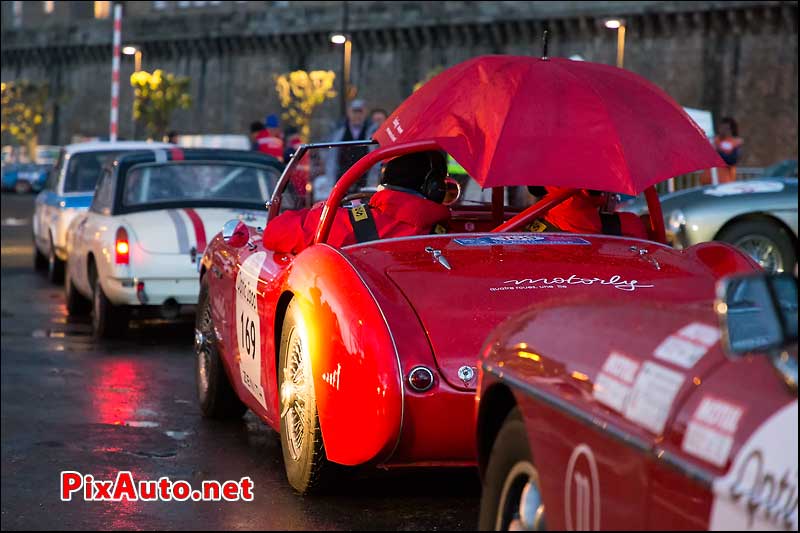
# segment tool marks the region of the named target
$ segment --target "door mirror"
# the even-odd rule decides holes
[[[723,345],[730,354],[739,355],[751,352],[775,350],[797,342],[798,326],[798,302],[797,279],[789,274],[770,274],[762,272],[749,275],[726,277],[717,284],[717,297],[715,308],[721,324]]]
[[[225,223],[222,230],[222,235],[223,241],[232,247],[237,248],[245,245],[249,241],[250,235],[247,225],[240,220],[232,219]]]

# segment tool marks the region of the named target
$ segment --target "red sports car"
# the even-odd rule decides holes
[[[629,310],[643,304],[656,308],[669,302],[707,301],[718,277],[755,266],[749,258],[725,244],[707,243],[678,252],[661,243],[664,229],[653,187],[649,189],[652,241],[605,235],[530,233],[522,228],[569,196],[569,192],[550,195],[522,212],[503,205],[503,188],[497,188],[492,205],[453,205],[450,233],[377,240],[339,248],[325,243],[336,208],[351,201],[345,197],[349,187],[381,160],[412,152],[442,149],[435,141],[420,141],[379,148],[360,158],[337,183],[326,202],[314,243],[295,255],[265,250],[260,229],[232,221],[209,245],[202,259],[196,343],[199,401],[206,416],[240,416],[248,408],[280,433],[287,475],[292,486],[302,493],[313,489],[339,470],[331,465],[475,465],[474,394],[477,386],[476,357],[487,335],[504,319],[536,301],[551,307],[587,297],[602,306],[623,301]],[[295,173],[315,168],[311,152],[348,148],[351,144],[303,146],[281,177],[270,205],[270,218],[284,209],[305,206],[306,191],[291,186]],[[634,343],[654,338],[649,322],[608,314],[617,325],[626,319]],[[565,342],[578,333],[571,329],[552,338]]]
[[[798,520],[797,283],[790,275],[750,274],[721,282],[716,302],[707,287],[686,286],[677,276],[646,280],[652,287],[631,293],[601,294],[588,291],[555,301],[538,301],[534,307],[503,324],[488,338],[481,364],[477,431],[479,459],[483,480],[480,526],[481,530],[674,530],[678,529],[749,530],[754,529],[797,530]],[[537,287],[535,294],[554,291]]]

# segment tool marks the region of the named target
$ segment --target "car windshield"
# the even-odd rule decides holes
[[[103,166],[120,154],[120,151],[99,151],[97,152],[81,152],[72,154],[69,159],[67,172],[64,184],[64,193],[85,192],[90,192],[94,191],[97,181],[102,173]]]
[[[122,197],[122,205],[129,207],[137,207],[149,204],[215,202],[239,204],[251,204],[263,207],[273,190],[279,176],[279,171],[271,167],[264,167],[237,163],[219,162],[185,162],[176,163],[136,166],[125,175]]]

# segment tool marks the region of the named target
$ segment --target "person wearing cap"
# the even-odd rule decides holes
[[[439,152],[431,151],[403,155],[389,160],[383,168],[380,185],[368,204],[351,207],[340,207],[336,213],[327,243],[336,246],[344,246],[377,239],[438,233],[444,233],[450,218],[450,209],[442,203],[446,194],[446,183],[447,169],[445,157]],[[318,226],[324,203],[320,202],[309,209],[287,211],[270,221],[263,233],[263,241],[266,249],[284,253],[297,253],[311,244]]]
[[[367,117],[367,113],[365,101],[361,99],[354,99],[349,105],[343,125],[335,130],[329,142],[335,142],[359,140],[365,140],[370,139],[371,127]],[[350,147],[346,149],[335,149],[330,151],[326,165],[326,174],[334,183],[357,161],[369,152],[369,147]],[[362,180],[354,185],[353,192],[358,191],[366,182],[366,175]]]
[[[283,163],[284,159],[284,143],[281,131],[279,127],[279,120],[277,115],[272,114],[267,116],[264,124],[265,128],[256,134],[255,139],[258,151],[274,157]]]

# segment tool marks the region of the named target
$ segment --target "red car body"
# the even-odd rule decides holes
[[[216,344],[225,372],[239,399],[269,426],[280,429],[281,408],[278,355],[285,312],[291,301],[295,301],[309,325],[308,341],[319,422],[327,460],[344,465],[475,465],[475,394],[478,376],[465,380],[458,375],[463,366],[475,368],[477,356],[488,334],[504,319],[538,301],[550,307],[581,296],[595,297],[598,303],[613,295],[636,303],[704,300],[711,294],[716,280],[725,274],[754,268],[751,260],[731,247],[715,242],[677,251],[657,242],[598,235],[463,233],[465,227],[486,232],[510,217],[488,211],[453,213],[456,233],[387,239],[338,248],[325,243],[335,209],[352,183],[378,161],[405,153],[439,148],[433,141],[381,148],[366,155],[340,179],[326,204],[314,244],[295,255],[275,253],[264,248],[257,228],[246,228],[247,245],[233,246],[218,234],[210,243],[202,259],[201,278],[207,279]],[[408,385],[409,372],[420,364],[433,371],[433,387],[424,392],[414,392]],[[243,364],[251,365],[250,349],[241,354],[242,337],[258,339],[258,372],[242,373]],[[515,290],[514,282],[531,278],[566,287],[539,291]],[[253,306],[253,318],[237,316],[237,297]],[[651,209],[656,235],[663,235],[663,224],[656,205]],[[641,338],[652,338],[647,324],[635,323]],[[444,267],[434,252],[440,252],[451,268]],[[249,322],[255,322],[255,335],[248,334]],[[285,172],[278,190],[290,180]]]
[[[766,354],[732,358],[723,353],[710,285],[694,284],[695,275],[667,274],[672,268],[662,268],[663,278],[652,280],[655,288],[622,295],[609,288],[542,303],[505,323],[488,338],[481,365],[478,416],[479,461],[485,472],[493,444],[504,418],[516,407],[521,413],[531,458],[536,467],[547,529],[636,530],[715,529],[797,529],[797,392],[788,388]],[[701,247],[694,255],[699,258],[714,249]]]

